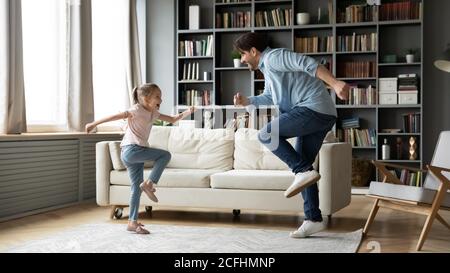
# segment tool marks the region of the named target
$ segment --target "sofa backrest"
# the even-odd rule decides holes
[[[168,166],[170,168],[199,169],[211,169],[228,170],[232,169],[233,163],[234,141],[234,131],[229,129],[192,129],[169,126],[154,126],[149,137],[149,145],[152,147],[166,150],[170,152],[172,156]]]
[[[288,166],[263,145],[262,145],[258,139],[258,130],[242,128],[237,130],[235,134],[234,169],[251,170],[289,170]],[[331,131],[324,140],[324,143],[328,143],[337,141]],[[313,165],[314,169],[318,169],[318,164],[319,160],[317,156]],[[296,138],[292,138],[287,140],[293,147],[295,144]]]
[[[234,169],[249,170],[289,170],[288,166],[263,145],[262,145],[258,139],[258,130],[243,128],[237,130],[235,134],[234,168]],[[295,139],[290,139],[288,140],[291,144],[295,144]]]

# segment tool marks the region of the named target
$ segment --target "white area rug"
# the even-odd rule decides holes
[[[6,252],[34,253],[75,252],[89,253],[94,252],[110,252],[119,253],[123,252],[158,253],[291,253],[355,253],[361,241],[362,235],[362,229],[349,233],[333,233],[323,232],[311,237],[303,239],[294,239],[289,237],[289,231],[235,228],[205,227],[161,225],[152,225],[146,226],[151,230],[151,235],[139,235],[125,231],[125,226],[121,224],[89,224],[72,228],[57,234],[10,248]]]

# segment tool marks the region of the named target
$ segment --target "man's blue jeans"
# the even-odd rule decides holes
[[[145,147],[133,144],[122,147],[121,156],[122,160],[126,165],[131,182],[130,212],[129,219],[133,221],[137,221],[141,192],[140,185],[144,180],[143,176],[144,166],[144,162],[149,161],[154,161],[154,166],[149,176],[149,180],[156,184],[158,182],[163,171],[171,159],[171,154],[167,151],[159,149]]]
[[[288,112],[284,113],[261,129],[258,135],[259,140],[277,156],[288,165],[291,170],[296,174],[300,172],[305,172],[313,169],[312,165],[321,147],[326,134],[331,130],[336,121],[336,117],[316,112],[306,107],[295,107]],[[304,206],[305,220],[322,221],[321,212],[319,208],[319,199],[317,182],[301,192],[304,200]],[[297,137],[295,149],[286,139]]]

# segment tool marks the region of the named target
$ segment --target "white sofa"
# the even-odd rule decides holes
[[[235,132],[229,129],[184,129],[177,127],[164,127],[154,126],[149,139],[150,146],[167,150],[171,153],[172,157],[157,186],[158,203],[151,202],[144,193],[141,197],[141,204],[150,209],[154,206],[171,206],[196,208],[233,209],[233,213],[237,214],[242,210],[259,210],[300,212],[304,209],[301,195],[288,199],[282,194],[293,181],[294,176],[287,166],[262,145],[257,138],[257,131],[252,129],[240,129]],[[329,216],[348,205],[351,199],[351,145],[346,143],[324,143],[316,160],[315,167],[319,169],[322,179],[318,182],[319,188],[320,208],[324,216]],[[130,181],[125,167],[120,159],[120,141],[104,141],[96,144],[96,193],[97,203],[102,206],[112,206],[111,217],[121,218],[122,209],[128,205],[130,194]],[[144,178],[151,172],[152,162],[145,164]]]

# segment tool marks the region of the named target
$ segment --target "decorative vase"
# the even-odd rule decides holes
[[[297,18],[296,18],[298,26],[299,25],[304,25],[309,24],[310,20],[310,16],[309,13],[297,13]]]
[[[406,57],[406,62],[409,63],[414,63],[414,55],[412,54],[407,54]]]
[[[408,158],[411,160],[416,160],[417,158],[417,147],[416,138],[414,137],[410,137],[409,142],[410,145],[409,150],[410,157]]]

